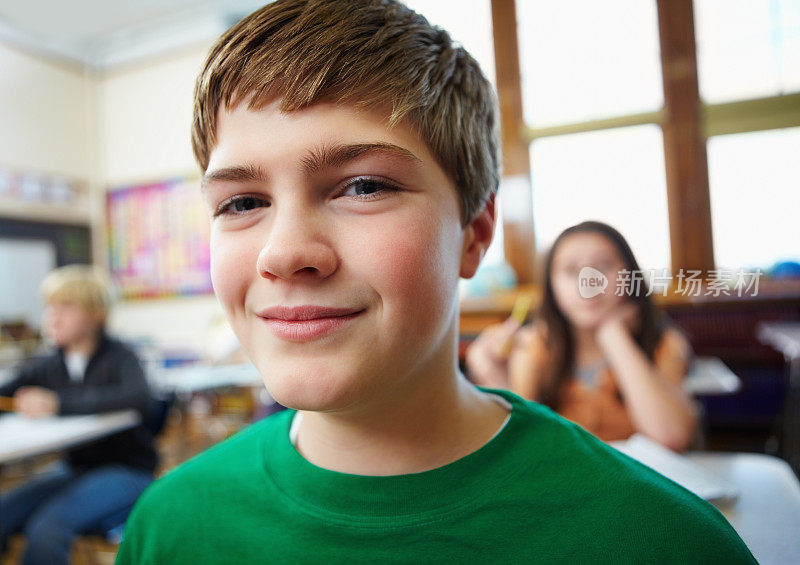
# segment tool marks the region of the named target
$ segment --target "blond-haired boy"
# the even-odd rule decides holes
[[[118,563],[425,562],[644,560],[668,559],[753,561],[745,546],[718,512],[696,497],[619,454],[542,407],[505,392],[480,390],[465,381],[457,366],[458,278],[473,276],[491,240],[498,173],[495,106],[491,88],[473,59],[442,31],[396,1],[276,1],[241,21],[217,41],[197,82],[192,140],[204,176],[203,190],[212,218],[211,254],[214,288],[232,325],[275,399],[293,409],[258,423],[165,476],[144,494],[127,526]]]
[[[13,395],[14,409],[26,417],[37,418],[59,415],[89,414],[131,408],[139,411],[144,421],[149,415],[151,398],[141,365],[134,352],[122,343],[107,336],[104,329],[110,303],[110,291],[104,275],[99,269],[86,265],[69,265],[48,273],[41,287],[45,302],[44,331],[57,348],[54,353],[28,362],[9,383],[0,388],[0,396]],[[143,424],[87,445],[71,449],[61,466],[0,496],[0,550],[4,548],[9,535],[18,531],[25,534],[26,543],[22,563],[60,564],[68,562],[72,540],[80,533],[110,529],[123,523],[137,498],[153,479],[156,457],[151,430]]]

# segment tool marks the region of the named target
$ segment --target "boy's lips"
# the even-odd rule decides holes
[[[258,317],[266,324],[268,329],[277,337],[284,340],[301,342],[308,341],[327,336],[344,326],[364,312],[364,309],[352,308],[339,308],[309,305],[289,307],[280,306],[269,308],[257,312]]]

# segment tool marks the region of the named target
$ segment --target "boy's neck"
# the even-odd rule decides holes
[[[98,347],[100,340],[100,332],[94,332],[75,340],[72,342],[63,346],[64,353],[68,355],[82,355],[88,357],[92,355]]]
[[[343,413],[303,412],[297,438],[297,450],[310,462],[319,467],[344,473],[378,476],[398,475],[422,472],[446,465],[479,449],[499,431],[508,415],[506,409],[469,383],[457,370],[454,355],[448,361],[435,363],[425,371],[425,379],[419,378],[409,384],[406,391],[368,409]]]

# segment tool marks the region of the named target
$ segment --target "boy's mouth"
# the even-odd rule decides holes
[[[343,327],[362,313],[364,309],[344,308],[336,308],[321,306],[305,305],[303,306],[289,307],[279,306],[261,310],[257,314],[267,327],[276,337],[289,341],[301,342],[314,340],[328,335]]]

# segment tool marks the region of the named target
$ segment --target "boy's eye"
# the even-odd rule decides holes
[[[381,197],[392,191],[396,191],[396,188],[384,182],[375,179],[363,178],[353,180],[347,184],[342,195],[351,197],[356,199],[367,200]]]
[[[244,195],[246,196],[236,196],[221,203],[215,212],[214,216],[229,214],[242,214],[260,207],[269,207],[270,203],[264,199],[254,196]]]

